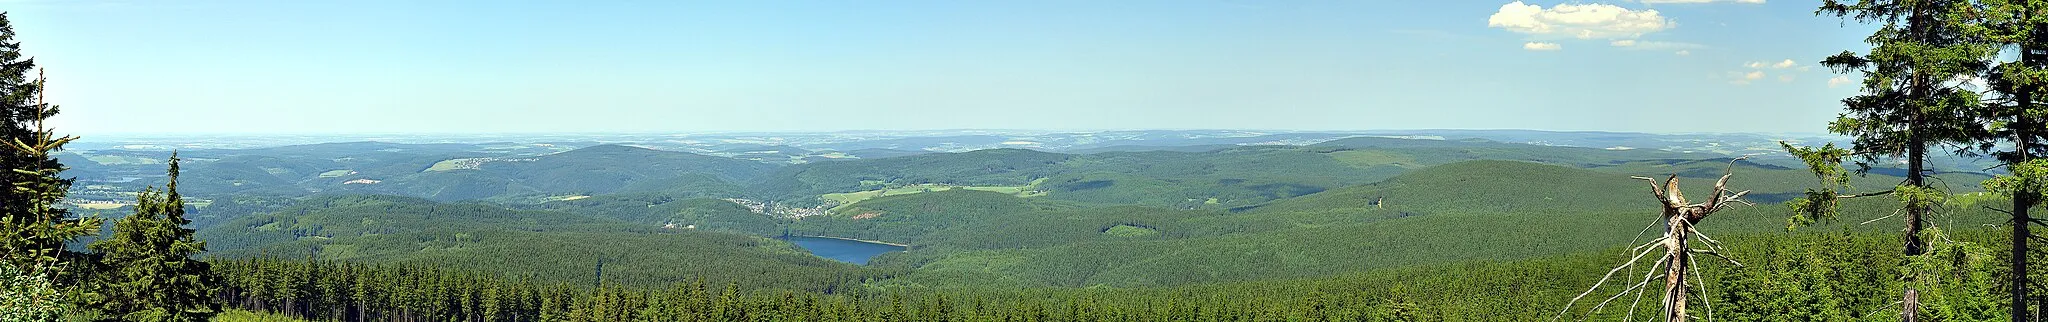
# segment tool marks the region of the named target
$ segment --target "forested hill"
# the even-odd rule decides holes
[[[440,201],[480,201],[509,205],[527,205],[616,194],[653,194],[691,198],[742,198],[796,207],[836,207],[874,195],[930,188],[965,187],[1095,205],[1133,205],[1195,209],[1245,208],[1337,188],[1371,183],[1429,166],[1472,160],[1512,160],[1554,164],[1632,175],[1679,173],[1692,177],[1709,176],[1713,161],[1730,155],[1704,152],[1689,153],[1650,149],[1614,149],[1550,146],[1487,141],[1352,137],[1305,145],[1232,145],[1193,150],[1113,151],[1079,154],[1009,148],[865,158],[837,152],[796,164],[759,162],[750,153],[788,154],[783,147],[730,145],[735,151],[687,152],[653,149],[635,145],[603,144],[578,147],[548,144],[402,144],[361,142],[234,150],[220,149],[190,151],[186,195],[217,202],[226,201],[225,213],[199,209],[202,218],[235,216],[288,203],[290,199],[318,194],[381,194],[419,197]],[[123,189],[137,189],[159,175],[146,169],[158,155],[128,150],[80,151],[78,174],[87,181],[73,199],[119,204]],[[1754,165],[1772,167],[1773,173],[1791,173],[1798,164],[1782,156],[1757,155]],[[1793,191],[1802,182],[1774,174],[1769,193]],[[1949,181],[1960,191],[1969,191],[1980,178]],[[1982,169],[1950,168],[1949,173],[1968,174]],[[1874,173],[1897,174],[1880,166]]]
[[[794,164],[625,145],[592,145],[574,148],[519,145],[423,145],[360,143],[207,152],[193,162],[195,227],[217,261],[268,258],[261,265],[309,265],[305,261],[438,268],[473,278],[503,278],[568,293],[593,292],[591,286],[653,290],[683,284],[729,285],[742,298],[787,292],[853,300],[849,307],[876,305],[877,295],[1005,297],[1010,310],[1028,310],[1031,294],[1070,299],[1121,292],[1253,288],[1308,298],[1330,297],[1319,283],[1422,288],[1396,279],[1427,277],[1413,270],[1430,267],[1495,272],[1550,265],[1569,272],[1596,271],[1594,255],[1627,245],[1657,214],[1647,183],[1630,176],[1678,176],[1685,191],[1703,191],[1723,173],[1734,173],[1732,184],[1762,204],[1724,211],[1701,229],[1729,241],[1770,243],[1785,237],[1785,200],[1805,194],[1813,176],[1782,157],[1761,156],[1730,164],[1728,155],[1635,149],[1604,149],[1458,140],[1357,137],[1303,145],[1237,145],[1198,149],[1112,149],[1084,154],[1009,148],[865,158],[848,155]],[[881,254],[862,266],[827,260],[777,238],[788,235],[838,237],[906,244],[910,250]],[[1466,290],[1509,283],[1550,285],[1540,290],[1487,299],[1552,300],[1561,289],[1585,287],[1576,281],[1503,280],[1458,286]],[[1961,194],[1975,192],[1983,174],[1955,170],[1936,174]],[[1963,213],[1942,223],[1952,228],[1998,223],[1980,209],[1957,203]],[[1856,180],[1854,191],[1877,191],[1898,180],[1880,169]],[[1861,199],[1844,204],[1860,213],[1897,207],[1890,199]],[[733,145],[757,157],[804,152],[773,145]],[[1413,301],[1457,315],[1471,312],[1464,302],[1435,299]],[[1860,232],[1883,228],[1835,220],[1808,230]],[[1355,315],[1394,309],[1383,302],[1347,302]],[[1065,302],[1036,305],[1086,310]],[[1285,307],[1303,304],[1246,298]]]
[[[635,266],[714,254],[724,262],[790,263],[797,276],[812,272],[796,268],[820,265],[783,243],[748,236],[777,236],[785,232],[910,243],[915,249],[878,258],[869,268],[844,268],[836,274],[897,276],[880,285],[919,285],[929,287],[1008,285],[1013,287],[1094,286],[1145,287],[1284,278],[1303,278],[1432,263],[1527,258],[1595,251],[1627,242],[1629,232],[1654,219],[1645,209],[1655,209],[1644,182],[1611,172],[1518,161],[1469,161],[1424,168],[1375,183],[1339,188],[1238,211],[1110,206],[955,187],[873,198],[817,216],[792,220],[756,213],[731,200],[663,197],[660,194],[611,194],[528,206],[547,210],[515,210],[485,204],[443,204],[413,197],[321,196],[263,214],[242,217],[207,229],[200,235],[214,242],[217,255],[311,254],[317,258],[373,262],[430,263],[501,255],[490,264],[551,272],[581,272],[603,258],[623,272],[648,269]],[[1783,230],[1782,206],[1741,207],[1713,222],[1719,233],[1762,233]],[[619,281],[670,281],[707,270],[690,269],[615,274]],[[535,258],[514,254],[535,244],[579,249],[583,255]],[[728,249],[714,246],[691,246],[689,251],[652,251],[703,242],[704,239],[750,241],[718,245],[762,245]],[[1740,179],[1750,172],[1783,171],[1750,163],[1735,167]],[[785,267],[758,263],[747,265],[775,272]],[[1707,178],[1684,184],[1689,188],[1711,183]]]
[[[803,201],[827,193],[855,192],[894,185],[917,184],[939,184],[969,186],[1025,186],[1035,179],[1055,174],[1062,167],[1061,163],[1076,157],[1071,155],[1020,149],[992,149],[958,153],[936,153],[883,158],[820,162],[786,167],[753,185],[756,192],[779,199]]]
[[[759,301],[762,305],[739,314],[864,314],[816,312],[783,304],[781,297],[874,310],[884,319],[895,298],[908,298],[901,314],[969,316],[978,297],[986,315],[1030,314],[1032,310],[1081,310],[1054,315],[1151,316],[1178,310],[1149,301],[1183,301],[1203,312],[1260,316],[1417,316],[1455,319],[1534,318],[1547,315],[1611,264],[1610,252],[1629,243],[1634,231],[1656,219],[1644,182],[1602,171],[1520,161],[1468,161],[1425,168],[1371,184],[1340,188],[1237,212],[1086,204],[962,188],[887,196],[864,201],[841,212],[788,223],[795,232],[910,242],[912,251],[882,255],[867,268],[822,260],[780,242],[746,235],[769,233],[747,228],[718,230],[665,228],[606,209],[661,208],[679,218],[758,216],[724,200],[607,197],[541,203],[603,216],[551,211],[519,211],[478,204],[444,204],[416,198],[379,196],[315,197],[275,212],[239,219],[201,232],[203,238],[221,243],[213,254],[223,259],[310,253],[316,259],[494,273],[544,284],[590,285],[597,262],[604,261],[605,279],[626,288],[682,292],[669,295],[606,295],[609,291],[575,287],[538,291],[551,296],[607,298],[616,305],[662,308],[692,295],[693,278],[707,278],[712,294],[729,282],[737,295],[702,309]],[[1702,228],[1737,247],[1737,258],[1758,258],[1793,247],[1879,247],[1891,242],[1881,227],[1842,222],[1807,229],[1818,233],[1784,233],[1783,206],[1769,204],[1722,213]],[[1717,287],[1744,287],[1715,299],[1720,315],[1759,314],[1761,294],[1790,294],[1787,287],[1742,286],[1783,281],[1769,274],[1802,274],[1813,266],[1772,262],[1750,269],[1708,265]],[[1965,228],[1995,222],[1995,216],[1980,211],[1960,213],[1944,225]],[[295,269],[283,262],[231,264],[248,279],[251,269]],[[1859,213],[1894,207],[1876,199],[1851,205]],[[1742,164],[1735,168],[1739,179],[1771,167]],[[544,298],[504,309],[549,310]],[[1884,270],[1844,268],[1841,273],[1878,277]],[[272,240],[262,247],[238,247],[233,240]],[[1886,286],[1874,283],[1842,290],[1859,292]],[[1491,277],[1445,280],[1446,275],[1475,274]],[[1849,241],[1828,236],[1857,231]]]
[[[602,265],[606,282],[635,285],[663,285],[703,278],[717,284],[734,283],[752,288],[824,291],[866,278],[886,276],[887,272],[816,258],[786,242],[755,236],[631,223],[621,220],[550,211],[521,211],[480,204],[445,204],[417,198],[386,196],[315,197],[275,212],[243,217],[200,231],[198,236],[209,243],[211,257],[244,258],[271,256],[376,263],[416,264],[524,276],[546,281],[590,285],[598,279],[596,267]]]

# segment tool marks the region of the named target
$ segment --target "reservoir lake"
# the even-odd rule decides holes
[[[893,245],[834,238],[799,236],[791,236],[784,239],[793,243],[817,256],[839,261],[860,265],[865,265],[874,256],[888,252],[905,250],[905,247]]]

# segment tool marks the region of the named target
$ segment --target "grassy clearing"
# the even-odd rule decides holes
[[[939,184],[921,184],[891,188],[854,192],[825,194],[819,197],[825,200],[836,202],[839,206],[828,211],[837,211],[854,204],[865,200],[887,196],[891,196],[957,189],[962,189],[993,192],[1014,195],[1020,197],[1033,197],[1046,195],[1043,191],[1033,189],[1036,185],[1045,180],[1041,178],[1029,185],[1015,186],[958,186]]]
[[[107,210],[118,209],[127,205],[128,204],[114,203],[80,203],[75,205],[81,208],[91,210]]]
[[[478,169],[482,163],[488,160],[488,158],[458,158],[454,159],[450,159],[437,162],[423,171],[429,172],[463,170]]]
[[[354,171],[346,169],[339,169],[337,170],[332,170],[324,172],[318,175],[321,178],[332,178],[344,176],[349,175],[354,173]]]
[[[104,165],[132,165],[155,164],[160,163],[163,161],[139,157],[100,155],[87,156],[90,161]]]
[[[1128,225],[1117,225],[1104,231],[1104,234],[1121,237],[1140,237],[1160,234],[1157,230],[1150,228]]]

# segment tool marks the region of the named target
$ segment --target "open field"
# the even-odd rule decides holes
[[[318,175],[321,178],[332,178],[344,176],[356,173],[354,171],[346,169],[338,169],[324,172]]]
[[[834,202],[839,205],[830,210],[836,211],[865,200],[887,196],[892,196],[958,189],[994,192],[1013,195],[1021,197],[1030,197],[1042,196],[1046,193],[1032,188],[1045,179],[1037,179],[1031,185],[1013,186],[958,186],[939,184],[919,184],[899,187],[844,193],[835,193],[820,195],[822,199]]]
[[[162,160],[138,157],[126,156],[102,155],[94,155],[86,157],[90,161],[104,165],[135,165],[154,164],[161,163]]]
[[[437,162],[423,171],[429,172],[446,171],[461,170],[478,169],[481,164],[489,160],[488,158],[459,158],[455,159],[450,159]]]
[[[73,204],[83,209],[96,210],[106,210],[117,209],[126,206],[132,205],[133,204],[117,203],[75,203]]]

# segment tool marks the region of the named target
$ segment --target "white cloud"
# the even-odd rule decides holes
[[[1797,79],[1800,72],[1805,72],[1811,69],[1811,66],[1804,66],[1791,59],[1787,59],[1776,62],[1753,61],[1742,64],[1748,71],[1736,71],[1728,72],[1732,83],[1740,85],[1746,85],[1754,81],[1763,79],[1767,77],[1765,70],[1788,70],[1781,72],[1777,72],[1776,77],[1780,82],[1790,83]],[[1829,82],[1831,87],[1839,85],[1837,81],[1831,79]],[[1841,82],[1847,82],[1844,78]]]
[[[1807,71],[1811,69],[1811,66],[1800,65],[1797,61],[1790,59],[1786,59],[1778,62],[1752,61],[1744,64],[1741,66],[1752,69],[1763,69],[1767,68],[1776,69],[1793,69],[1799,71]]]
[[[1561,45],[1556,43],[1538,42],[1528,42],[1523,45],[1524,49],[1532,51],[1554,51],[1562,49]]]
[[[1766,2],[1766,0],[1683,0],[1642,0],[1639,2],[1646,4],[1686,4],[1701,3],[1724,2],[1732,2],[1750,4],[1761,4]]]
[[[1561,37],[1574,37],[1582,39],[1633,39],[1647,33],[1659,32],[1673,27],[1674,23],[1655,10],[1634,10],[1607,4],[1559,4],[1547,9],[1539,5],[1531,5],[1516,1],[1503,6],[1488,19],[1488,26],[1513,32],[1538,36]]]
[[[1654,41],[1628,39],[1610,41],[1610,45],[1622,48],[1628,50],[1654,50],[1658,51],[1671,50],[1684,50],[1704,48],[1707,47],[1699,44],[1680,42]]]
[[[1846,76],[1837,76],[1827,80],[1827,84],[1829,88],[1834,88],[1842,85],[1849,84],[1853,82]]]
[[[1747,73],[1741,72],[1729,72],[1731,80],[1730,83],[1738,85],[1747,85],[1754,81],[1760,80],[1765,78],[1768,75],[1762,71],[1752,71]]]
[[[1690,51],[1688,50],[1679,50],[1675,52],[1676,55],[1685,56],[1690,55]]]

